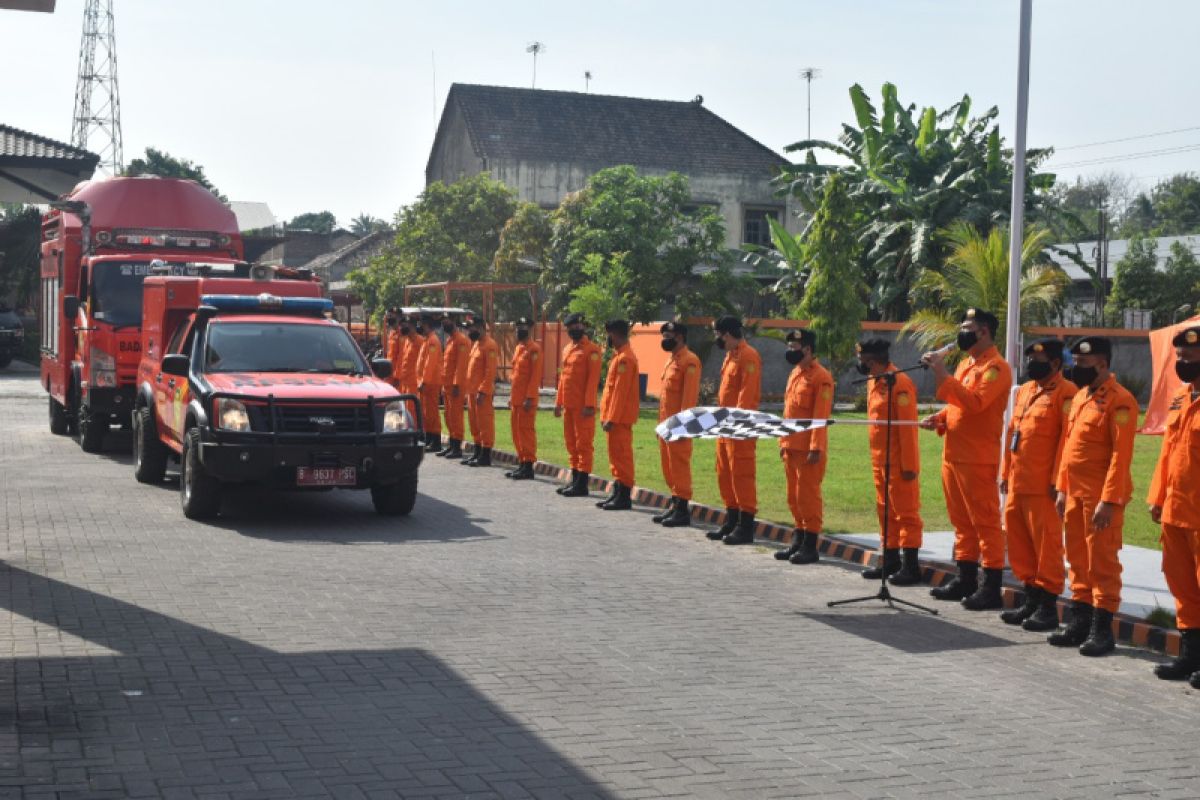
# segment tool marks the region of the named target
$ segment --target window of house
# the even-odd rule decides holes
[[[743,218],[743,243],[766,247],[771,247],[771,237],[768,217],[780,221],[781,213],[779,209],[765,208],[745,208]]]

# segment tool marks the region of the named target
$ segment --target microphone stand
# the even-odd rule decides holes
[[[885,429],[887,436],[885,447],[883,517],[883,522],[881,534],[880,587],[876,594],[848,599],[828,602],[826,607],[832,607],[874,600],[885,602],[889,608],[895,609],[897,604],[919,610],[934,615],[939,615],[937,610],[895,597],[890,592],[888,582],[889,575],[886,566],[886,554],[888,547],[888,531],[890,526],[891,494],[891,457],[892,435],[894,427],[893,408],[893,394],[897,373],[928,369],[924,363],[903,369],[888,371],[853,381],[854,385],[868,383],[881,380],[886,384],[887,398],[887,412]]]

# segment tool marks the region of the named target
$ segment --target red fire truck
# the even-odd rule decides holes
[[[143,483],[161,482],[170,458],[180,462],[181,506],[186,517],[200,519],[218,514],[224,485],[247,482],[271,488],[308,489],[368,489],[379,514],[409,514],[416,500],[418,469],[423,456],[419,401],[415,395],[402,395],[386,382],[392,364],[384,358],[369,363],[344,327],[326,316],[334,306],[308,271],[254,265],[202,266],[198,278],[155,274],[145,279],[141,355],[134,406],[135,477]],[[154,264],[153,271],[168,273],[166,265]]]
[[[138,177],[85,181],[64,199],[53,203],[42,221],[40,334],[41,338],[41,381],[49,396],[49,426],[54,434],[77,433],[82,448],[90,453],[100,450],[111,423],[129,425],[141,345],[142,283],[155,259],[180,274],[195,273],[199,264],[234,264],[243,258],[242,242],[234,214],[210,192],[192,181],[152,177]]]

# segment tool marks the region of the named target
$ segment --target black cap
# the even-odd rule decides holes
[[[962,316],[961,322],[971,321],[988,328],[990,334],[994,336],[999,327],[999,320],[995,315],[988,311],[972,307],[967,309]]]
[[[1075,355],[1100,355],[1110,359],[1112,352],[1112,345],[1111,340],[1105,337],[1093,336],[1087,336],[1079,339],[1074,342],[1070,348],[1070,352]]]
[[[1172,345],[1176,347],[1187,347],[1200,346],[1200,327],[1193,327],[1181,331],[1172,338]]]
[[[586,325],[585,319],[582,313],[575,312],[568,315],[564,320],[563,324],[567,326],[578,324]]]
[[[736,336],[740,336],[742,331],[742,321],[738,317],[728,315],[718,318],[714,323],[714,329],[717,333],[730,334]]]
[[[628,337],[630,324],[627,320],[618,319],[607,321],[604,326],[605,331],[611,333],[615,333],[622,337]]]
[[[670,335],[679,334],[686,337],[687,333],[687,326],[681,322],[669,321],[660,326],[660,332],[663,334]]]
[[[519,328],[523,327],[525,328],[532,327],[534,323],[530,319],[526,317],[521,317],[514,322],[514,326]]]
[[[876,338],[863,341],[856,344],[856,352],[863,355],[878,356],[885,358],[889,357],[890,347],[890,342],[886,339]]]
[[[816,333],[807,329],[788,331],[785,340],[788,342],[799,342],[802,346],[806,346],[815,350],[816,344]]]
[[[1049,338],[1036,341],[1026,346],[1024,350],[1024,355],[1029,356],[1035,353],[1045,353],[1048,359],[1057,359],[1062,360],[1065,343],[1061,340],[1053,338]]]

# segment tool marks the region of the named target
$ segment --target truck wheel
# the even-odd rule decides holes
[[[194,428],[187,432],[183,445],[183,451],[180,462],[180,477],[181,505],[185,517],[197,520],[215,517],[219,512],[221,500],[221,483],[206,473],[199,457],[200,439],[198,430]]]
[[[88,453],[97,453],[102,450],[105,435],[109,427],[109,415],[105,413],[91,413],[86,407],[81,406],[78,415],[79,442],[82,450]]]
[[[400,481],[394,484],[371,486],[372,501],[378,514],[389,516],[408,515],[414,507],[417,494],[418,478],[416,473],[402,477]]]
[[[165,474],[169,450],[159,441],[153,413],[147,406],[137,409],[133,418],[134,440],[135,477],[138,482],[152,484],[161,483]]]
[[[64,406],[58,402],[51,396],[49,399],[49,428],[51,433],[55,435],[67,435],[70,431],[70,421],[68,415]]]

